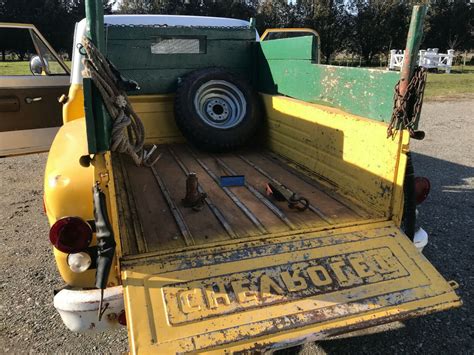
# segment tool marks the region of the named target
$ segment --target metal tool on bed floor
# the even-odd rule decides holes
[[[187,177],[186,182],[186,193],[185,198],[182,199],[182,202],[185,207],[189,207],[196,211],[200,211],[204,205],[204,201],[208,194],[200,192],[198,187],[199,185],[198,179],[196,173],[190,172]]]
[[[226,187],[245,186],[246,182],[245,175],[241,175],[234,174],[230,175],[220,175],[219,179],[219,183],[221,187]],[[222,171],[225,174],[229,171],[220,159],[216,157],[215,161],[217,165]]]
[[[268,196],[272,196],[278,201],[288,201],[288,207],[292,209],[296,209],[300,211],[305,211],[310,205],[309,201],[305,198],[294,192],[293,192],[283,185],[278,185],[274,183],[269,182],[266,186],[266,193]]]
[[[220,176],[219,178],[219,182],[221,187],[243,186],[245,186],[245,176],[243,175],[227,175],[225,176]]]

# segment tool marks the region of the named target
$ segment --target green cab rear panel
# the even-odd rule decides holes
[[[176,89],[179,78],[194,70],[210,67],[223,67],[240,74],[249,80],[252,78],[253,67],[253,46],[256,36],[255,29],[251,27],[175,27],[141,26],[106,26],[106,55],[123,75],[140,83],[141,90],[129,94],[134,95],[173,93]]]

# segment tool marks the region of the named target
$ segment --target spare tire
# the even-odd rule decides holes
[[[248,83],[235,75],[221,68],[207,68],[194,71],[181,80],[177,90],[175,101],[175,117],[177,125],[185,137],[196,146],[203,149],[213,151],[225,151],[241,147],[254,136],[260,123],[259,109],[256,95]]]

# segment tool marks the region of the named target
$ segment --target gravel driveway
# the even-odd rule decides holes
[[[474,275],[472,271],[474,259],[474,149],[474,101],[458,101],[434,102],[425,103],[421,127],[428,134],[424,141],[413,143],[415,169],[417,174],[429,177],[432,184],[432,193],[422,206],[421,213],[422,222],[430,237],[430,243],[424,253],[447,280],[456,280],[460,285],[459,292],[464,302],[463,308],[407,321],[397,329],[382,333],[328,341],[307,345],[301,349],[304,354],[375,353],[396,353],[457,354],[474,353],[473,320]],[[127,334],[125,328],[118,332],[87,335],[74,334],[66,330],[52,305],[53,289],[61,287],[62,283],[56,269],[48,238],[48,226],[42,205],[42,185],[46,154],[36,154],[28,156],[0,159],[0,239],[2,255],[0,259],[0,350],[9,353],[27,352],[32,353],[117,353],[127,351]]]

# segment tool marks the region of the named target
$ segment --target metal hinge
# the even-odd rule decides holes
[[[108,171],[103,171],[105,172],[101,172],[97,175],[99,175],[99,183],[102,185],[107,185],[109,183],[110,179]]]
[[[451,280],[449,282],[448,280],[448,284],[453,288],[451,289],[455,290],[459,288],[459,283],[457,281]]]

